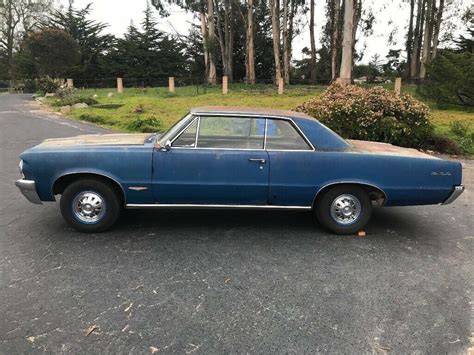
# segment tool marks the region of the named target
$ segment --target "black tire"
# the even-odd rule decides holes
[[[329,230],[337,234],[351,234],[356,233],[364,228],[371,216],[372,210],[372,205],[371,200],[368,194],[363,188],[352,185],[340,185],[332,188],[327,191],[317,200],[315,208],[315,214],[320,224]],[[349,203],[351,211],[359,210],[358,216],[356,212],[352,212],[352,217],[343,215],[343,212],[338,213],[337,211],[331,212],[334,203],[334,208],[342,210],[336,202],[340,202]],[[350,209],[347,213],[351,212]]]
[[[80,232],[93,233],[103,232],[111,227],[117,220],[121,211],[121,200],[116,191],[110,184],[94,179],[80,179],[68,185],[62,194],[60,201],[60,207],[63,218],[73,227]],[[91,201],[91,203],[81,203],[81,201]],[[93,204],[99,207],[94,208]],[[86,215],[91,212],[93,215]],[[78,205],[82,207],[74,207]]]

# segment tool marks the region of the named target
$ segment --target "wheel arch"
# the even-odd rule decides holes
[[[121,199],[122,203],[126,204],[126,196],[125,191],[122,185],[114,178],[105,174],[96,172],[71,172],[62,175],[56,178],[52,185],[52,192],[53,196],[63,193],[67,186],[76,181],[82,179],[95,179],[106,183],[113,187],[118,194]]]
[[[323,196],[325,192],[336,186],[346,185],[357,186],[362,188],[367,191],[372,201],[376,201],[377,205],[384,206],[387,200],[387,195],[383,189],[376,185],[370,183],[359,181],[340,181],[328,183],[322,186],[317,192],[313,200],[312,208],[314,208],[317,204],[319,198]]]

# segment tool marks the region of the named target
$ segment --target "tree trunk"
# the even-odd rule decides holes
[[[288,76],[290,76],[291,72],[292,47],[294,36],[294,19],[297,9],[297,2],[293,0],[293,1],[290,2],[291,6],[290,5],[288,24]],[[289,79],[288,82],[289,84]]]
[[[214,7],[213,0],[208,0],[207,4],[208,4],[207,22],[208,24],[208,41],[209,59],[209,63],[208,84],[215,85],[217,81],[216,75],[215,54],[216,37],[215,33],[214,14]]]
[[[208,36],[207,29],[206,17],[204,12],[204,8],[200,13],[201,27],[201,33],[203,40],[203,50],[204,58],[205,72],[205,76],[206,80],[208,80],[209,74],[209,53],[207,43]]]
[[[228,59],[228,78],[229,82],[233,82],[233,59],[234,37],[234,19],[233,15],[234,13],[234,9],[233,0],[231,3],[230,0],[226,0],[226,5],[227,3],[228,7],[230,2],[230,8],[228,14],[228,40],[226,43],[227,47]]]
[[[310,74],[311,84],[316,84],[316,54],[315,35],[314,28],[315,4],[315,0],[310,0],[310,39],[311,49],[310,70]]]
[[[343,32],[342,55],[341,66],[339,75],[341,82],[346,83],[351,83],[352,61],[352,50],[353,46],[352,42],[353,36],[353,29],[354,7],[353,0],[344,0],[344,25]]]
[[[354,3],[353,23],[352,34],[352,56],[351,75],[352,78],[352,72],[355,49],[356,42],[356,38],[359,21],[360,21],[362,13],[362,0],[355,0]]]
[[[422,55],[420,69],[419,77],[423,80],[426,75],[426,65],[429,61],[430,57],[431,39],[432,27],[432,12],[433,10],[432,5],[434,0],[426,0],[426,10],[425,21],[424,36],[422,50]]]
[[[410,0],[410,13],[409,24],[406,43],[407,63],[406,69],[405,70],[405,74],[406,78],[410,78],[411,76],[411,59],[413,43],[413,26],[414,14],[415,0]]]
[[[256,80],[255,71],[255,64],[254,41],[254,28],[253,9],[254,5],[253,4],[253,0],[247,0],[247,20],[246,43],[246,75],[247,83],[251,84],[255,84],[255,78]]]
[[[444,0],[440,0],[439,5],[436,16],[436,20],[434,30],[433,39],[433,43],[432,54],[431,59],[433,59],[437,56],[437,52],[439,41],[439,34],[443,15],[444,7]]]
[[[289,84],[289,79],[290,55],[289,51],[290,43],[288,30],[288,26],[289,0],[283,0],[283,22],[282,26],[283,38],[283,75],[285,84]]]
[[[413,39],[413,48],[411,56],[410,70],[411,80],[414,80],[418,78],[419,70],[419,65],[420,43],[420,39],[422,35],[423,19],[423,12],[424,0],[418,0],[416,24]]]
[[[333,0],[333,10],[334,10],[332,22],[332,26],[331,57],[331,77],[334,81],[337,77],[337,62],[339,55],[338,45],[339,41],[339,31],[340,5],[340,0]]]
[[[280,22],[279,17],[280,11],[279,0],[270,0],[271,12],[272,31],[273,43],[274,60],[275,68],[275,82],[278,82],[279,79],[282,78],[281,72],[280,51],[281,53],[280,36]]]

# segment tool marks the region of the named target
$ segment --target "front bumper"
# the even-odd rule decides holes
[[[41,205],[42,203],[40,199],[36,190],[35,181],[22,179],[16,181],[15,184],[20,190],[23,195],[24,195],[26,199],[32,203]]]
[[[449,204],[456,200],[463,192],[464,190],[464,186],[462,185],[456,185],[453,190],[451,194],[442,204],[445,205]]]

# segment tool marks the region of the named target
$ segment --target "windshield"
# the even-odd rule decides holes
[[[192,114],[188,113],[182,119],[178,121],[162,135],[159,138],[158,143],[163,147],[165,146],[167,141],[174,137],[174,135],[182,129],[188,122]]]

